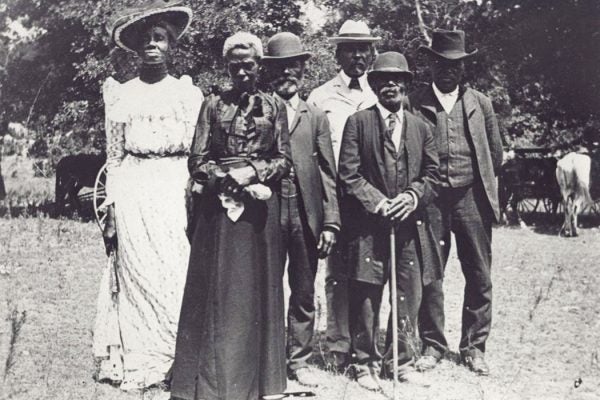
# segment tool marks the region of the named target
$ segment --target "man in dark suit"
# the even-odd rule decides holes
[[[268,55],[262,58],[269,80],[276,95],[284,101],[287,110],[293,166],[290,175],[282,180],[281,197],[281,224],[283,243],[282,263],[289,257],[288,271],[291,293],[288,312],[288,369],[292,378],[307,386],[317,386],[319,381],[307,363],[312,353],[312,341],[315,317],[314,284],[319,258],[324,258],[330,254],[340,228],[340,221],[336,190],[336,170],[328,121],[325,113],[300,99],[298,93],[304,72],[306,60],[312,55],[304,51],[299,38],[292,33],[283,32],[275,35],[268,41]]]
[[[441,245],[445,265],[450,249],[450,234],[454,233],[458,255],[466,282],[462,315],[462,332],[459,348],[464,364],[474,372],[483,375],[490,374],[484,358],[485,348],[491,325],[492,309],[491,254],[492,222],[499,219],[498,195],[496,177],[502,162],[502,143],[496,118],[490,99],[481,93],[461,85],[464,69],[463,61],[475,54],[476,50],[470,53],[465,52],[464,31],[435,30],[433,34],[431,47],[421,47],[428,53],[433,83],[409,95],[409,109],[429,125],[433,130],[439,152],[441,183],[440,193],[429,213]],[[424,370],[433,368],[448,349],[444,333],[444,314],[442,281],[433,284],[424,291],[422,306],[419,316],[419,330],[423,345],[423,357],[417,362],[417,369]]]
[[[378,56],[368,76],[368,82],[378,98],[378,104],[354,114],[347,120],[342,139],[339,168],[339,178],[343,195],[340,201],[343,225],[340,242],[341,262],[346,265],[349,279],[351,349],[356,356],[357,381],[362,387],[372,390],[379,390],[378,376],[382,357],[384,361],[383,375],[388,375],[393,367],[391,356],[392,341],[391,320],[388,327],[385,356],[381,355],[377,347],[378,318],[384,285],[388,278],[390,268],[396,268],[398,311],[400,332],[398,341],[400,374],[402,380],[415,381],[419,375],[414,370],[417,317],[423,286],[441,278],[441,258],[423,209],[435,196],[438,177],[438,164],[437,151],[431,130],[424,122],[401,108],[412,75],[403,54],[388,51]],[[396,265],[390,266],[390,230],[395,228],[397,257]]]

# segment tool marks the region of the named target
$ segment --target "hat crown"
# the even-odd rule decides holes
[[[431,48],[438,52],[458,52],[465,53],[465,32],[461,30],[455,30],[451,31],[438,29],[433,31]]]
[[[405,72],[409,72],[408,62],[403,54],[396,52],[390,51],[379,54],[374,61],[372,71],[375,72],[379,71],[384,72],[392,70],[390,69],[395,69],[399,72],[403,71]]]
[[[291,32],[282,32],[276,34],[268,40],[267,49],[268,56],[273,57],[284,57],[297,55],[304,51],[299,37]]]
[[[348,20],[343,23],[338,32],[339,36],[359,36],[363,35],[366,36],[370,36],[370,30],[365,22],[363,21]]]

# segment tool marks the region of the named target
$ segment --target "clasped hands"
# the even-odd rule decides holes
[[[415,197],[411,194],[407,192],[404,192],[391,199],[385,200],[380,206],[377,211],[378,214],[391,221],[403,221],[416,209]]]
[[[239,168],[232,168],[227,173],[221,172],[216,173],[217,177],[220,178],[219,187],[220,192],[227,196],[235,197],[235,196],[239,195],[244,188],[252,183],[256,176],[256,172],[252,166],[247,166]],[[191,190],[196,193],[202,193],[203,185],[194,181]]]

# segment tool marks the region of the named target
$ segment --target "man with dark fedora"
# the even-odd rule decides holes
[[[400,380],[415,381],[421,377],[414,369],[417,318],[423,285],[441,278],[441,257],[424,209],[435,198],[438,181],[438,158],[432,131],[423,121],[403,109],[403,102],[413,76],[403,55],[394,51],[379,54],[368,76],[368,82],[378,99],[376,104],[349,117],[344,130],[340,154],[339,177],[342,194],[340,204],[342,219],[342,230],[340,236],[339,258],[349,278],[350,331],[352,339],[352,350],[356,357],[357,382],[363,387],[372,390],[379,390],[380,363],[383,358],[383,375],[388,377],[393,369],[391,317],[388,326],[385,351],[382,356],[377,346],[380,307],[384,285],[388,279],[390,268],[397,268],[397,300],[400,332],[398,341]],[[396,265],[390,265],[390,231],[395,229]]]
[[[319,258],[325,258],[330,254],[340,228],[340,221],[336,190],[336,170],[328,121],[324,112],[300,99],[298,94],[302,81],[307,60],[311,57],[311,53],[304,51],[300,39],[292,33],[282,32],[270,38],[267,45],[267,54],[262,59],[268,78],[275,95],[283,100],[287,111],[293,167],[288,177],[283,179],[281,185],[281,224],[283,244],[282,266],[288,257],[288,275],[291,292],[288,311],[288,369],[291,377],[308,386],[318,386],[319,379],[307,363],[312,354],[312,341],[315,321],[314,286]]]
[[[409,108],[433,129],[439,153],[441,184],[440,193],[433,206],[429,208],[431,220],[440,244],[445,265],[450,249],[451,232],[454,233],[458,255],[466,283],[462,316],[462,330],[459,348],[464,364],[477,374],[488,375],[489,369],[484,358],[486,341],[490,332],[492,312],[491,251],[492,223],[499,218],[496,176],[502,161],[502,143],[496,117],[490,99],[478,91],[463,86],[464,61],[472,57],[477,51],[465,52],[465,35],[463,31],[434,30],[430,47],[420,47],[428,54],[433,83],[409,95]],[[432,369],[447,351],[447,344],[444,334],[444,312],[442,282],[438,281],[425,288],[419,319],[419,331],[423,346],[423,356],[416,365],[419,370]]]
[[[336,163],[338,162],[342,134],[347,118],[357,111],[365,109],[375,104],[377,100],[367,81],[367,73],[375,57],[375,44],[381,38],[372,35],[366,23],[362,21],[347,20],[341,26],[337,36],[332,37],[328,40],[336,46],[336,59],[341,68],[339,72],[335,77],[313,90],[306,101],[325,112],[330,124],[333,150]],[[348,324],[348,291],[347,280],[343,272],[333,268],[333,263],[328,261],[325,288],[327,300],[327,343],[336,367],[342,371],[346,367],[349,360],[350,340]]]

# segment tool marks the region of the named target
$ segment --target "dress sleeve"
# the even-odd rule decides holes
[[[126,119],[125,113],[120,104],[120,84],[112,78],[108,78],[103,85],[103,96],[105,107],[106,154],[107,156],[106,167],[107,171],[106,192],[106,199],[103,205],[106,206],[114,203],[114,193],[117,186],[118,174],[118,169],[125,154],[124,148]]]
[[[274,128],[274,136],[276,144],[276,149],[270,156],[258,158],[250,161],[250,163],[256,172],[257,178],[260,183],[269,183],[278,181],[288,174],[292,164],[291,157],[291,152],[289,138],[289,132],[287,120],[287,114],[284,103],[280,101],[275,101]]]
[[[192,143],[190,155],[188,159],[188,169],[192,178],[195,182],[203,185],[210,189],[214,189],[218,178],[224,177],[225,173],[223,169],[217,165],[211,151],[212,131],[216,122],[216,105],[218,100],[216,96],[211,95],[202,103]]]

